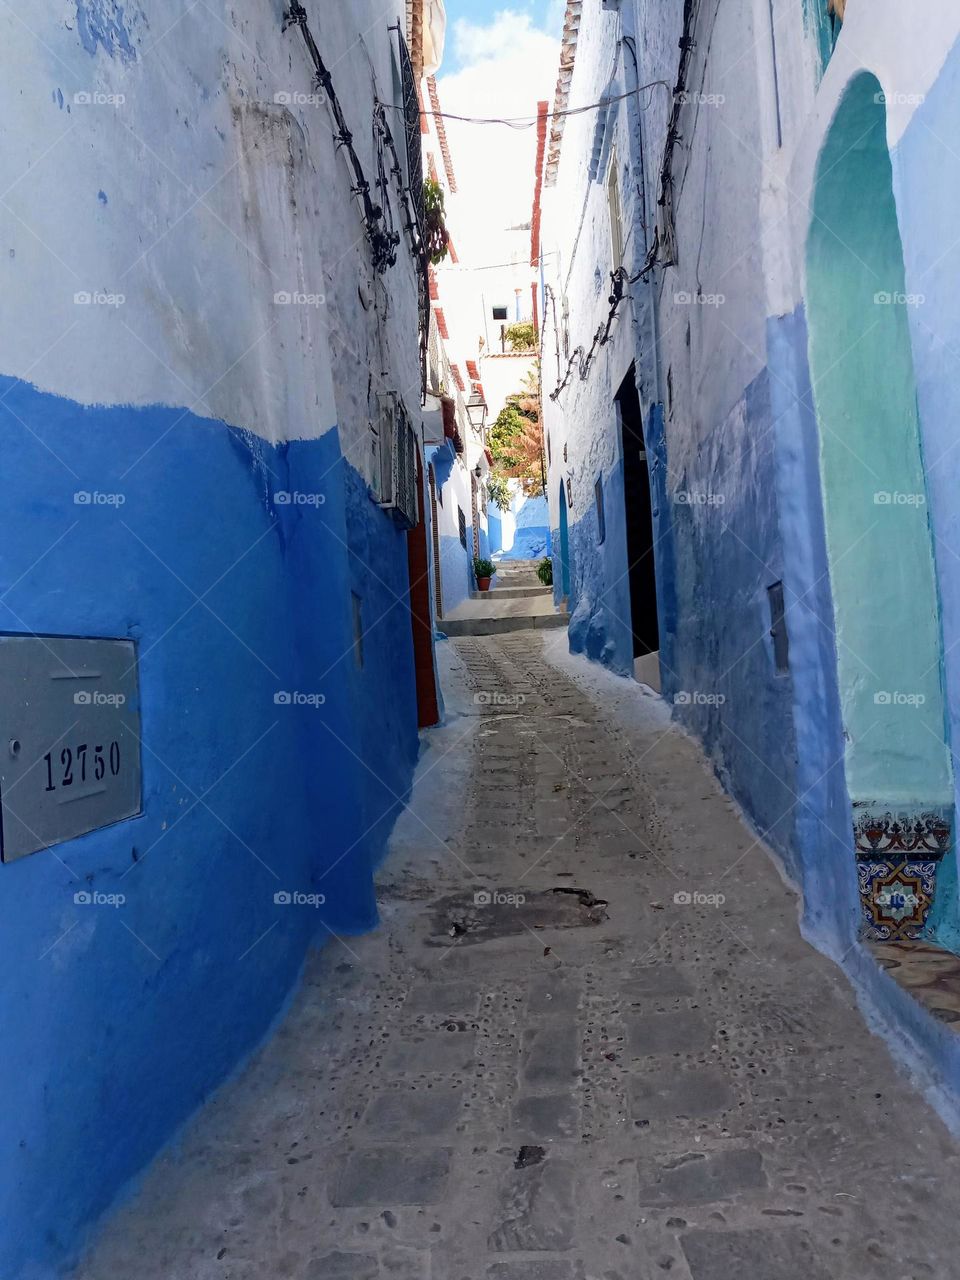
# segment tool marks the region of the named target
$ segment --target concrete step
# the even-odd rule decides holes
[[[543,585],[535,575],[498,575],[498,585],[493,589],[496,591],[505,588],[535,588]]]
[[[484,600],[488,601],[497,599],[522,598],[537,598],[552,595],[553,587],[545,587],[538,583],[536,586],[497,586],[486,592],[471,592],[471,598],[475,600]]]
[[[474,636],[479,635],[483,636],[530,629],[555,629],[567,627],[569,620],[568,614],[554,613],[539,615],[519,615],[488,617],[468,617],[442,619],[437,622],[438,629],[449,637]]]
[[[568,616],[565,609],[561,611],[556,610],[551,595],[539,595],[533,598],[515,597],[498,597],[496,591],[489,600],[466,600],[455,608],[446,618],[438,620],[438,629],[449,636],[490,635],[520,630],[561,628],[568,626]]]

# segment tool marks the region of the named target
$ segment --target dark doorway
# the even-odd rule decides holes
[[[616,396],[616,403],[620,425],[624,475],[625,517],[634,659],[659,651],[659,630],[654,556],[654,537],[649,477],[639,396],[635,380],[635,366],[631,367]]]
[[[408,566],[410,589],[410,605],[414,652],[416,689],[419,727],[423,728],[437,724],[440,718],[435,674],[427,541],[422,469],[419,456],[417,461],[418,525],[407,533]]]

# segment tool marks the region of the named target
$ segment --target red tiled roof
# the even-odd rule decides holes
[[[429,294],[431,301],[439,301],[439,287],[435,272],[431,265],[428,270],[429,288]]]
[[[477,362],[472,360],[467,360],[466,365],[468,376],[475,381],[479,381],[480,376]]]
[[[438,306],[435,310],[437,325],[440,336],[445,340],[449,340],[449,333],[443,309]]]
[[[466,388],[464,380],[458,364],[451,364],[451,374],[459,390],[464,391],[467,389]]]
[[[436,78],[430,75],[427,80],[427,87],[434,116],[435,126],[439,142],[448,184],[451,193],[457,194],[457,185],[444,119],[442,115]]]
[[[535,185],[532,217],[531,222],[531,266],[537,267],[540,261],[541,247],[541,221],[542,213],[541,202],[544,172],[544,163],[549,105],[548,101],[539,101],[538,105],[537,128],[537,148],[535,166]]]
[[[560,65],[553,110],[553,122],[550,135],[545,172],[545,185],[550,188],[556,184],[566,116],[562,114],[569,108],[570,90],[576,59],[583,0],[568,0],[562,37]]]

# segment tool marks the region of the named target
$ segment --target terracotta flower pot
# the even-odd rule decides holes
[[[490,587],[491,578],[487,577],[487,578],[477,578],[477,584],[479,591],[484,592],[488,591]]]

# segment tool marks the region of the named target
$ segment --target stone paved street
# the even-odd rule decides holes
[[[77,1277],[88,1280],[633,1280],[916,1280],[956,1276],[960,1228],[960,1167],[954,1142],[918,1089],[868,1029],[841,972],[800,939],[796,900],[657,698],[565,655],[566,636],[527,631],[444,644],[448,723],[428,736],[413,799],[380,876],[382,928],[367,937],[332,942],[311,960],[303,987],[275,1037],[191,1125],[178,1148],[154,1165],[136,1198],[112,1220]]]

